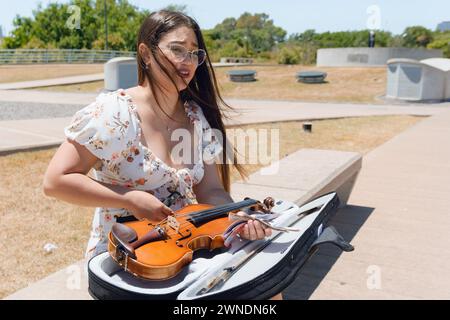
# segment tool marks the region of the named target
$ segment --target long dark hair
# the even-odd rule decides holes
[[[200,28],[196,21],[190,17],[180,12],[164,10],[150,14],[143,22],[139,31],[137,45],[137,54],[138,82],[141,86],[147,78],[152,93],[155,93],[155,85],[161,89],[160,84],[155,81],[155,75],[152,71],[152,68],[147,68],[145,61],[139,51],[139,46],[142,42],[150,49],[156,61],[161,69],[171,81],[177,90],[183,102],[187,100],[193,100],[201,107],[204,114],[211,127],[218,130],[222,133],[223,141],[221,141],[223,150],[221,155],[222,161],[218,164],[218,171],[224,188],[228,193],[230,190],[230,168],[228,163],[232,163],[243,179],[245,179],[247,175],[243,167],[237,163],[236,156],[236,150],[233,148],[232,152],[227,152],[227,140],[225,128],[223,122],[225,115],[219,104],[230,111],[234,110],[229,105],[225,103],[219,92],[216,78]],[[168,69],[161,63],[158,44],[164,35],[178,28],[184,26],[193,30],[197,38],[199,49],[203,49],[207,54],[206,61],[197,68],[194,77],[185,90],[178,91],[175,80]],[[155,96],[159,108],[164,112],[160,106],[156,94]],[[167,58],[165,61],[171,63]],[[227,160],[227,156],[232,159]]]

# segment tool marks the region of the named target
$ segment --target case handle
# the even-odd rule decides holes
[[[346,252],[354,251],[354,247],[341,236],[338,232],[333,226],[328,226],[330,227],[325,228],[318,238],[317,238],[311,246],[309,250],[311,252],[317,250],[317,247],[323,244],[328,243],[332,244],[338,247],[342,250]]]

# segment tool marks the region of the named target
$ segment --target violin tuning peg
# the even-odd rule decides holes
[[[270,197],[267,197],[263,202],[264,204],[269,210],[274,207],[275,203],[275,202],[274,198]]]

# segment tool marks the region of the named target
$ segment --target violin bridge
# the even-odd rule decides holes
[[[177,233],[179,232],[180,224],[176,219],[174,216],[168,216],[167,218],[167,222],[168,226],[175,230],[176,234]]]

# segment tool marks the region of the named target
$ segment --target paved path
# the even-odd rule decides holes
[[[450,109],[420,122],[364,156],[362,168],[346,208],[341,210],[332,222],[357,249],[353,252],[340,254],[333,248],[328,247],[321,250],[309,262],[302,272],[296,285],[289,288],[286,293],[286,298],[307,299],[450,299],[450,119]]]
[[[74,84],[105,80],[104,79],[104,73],[100,73],[96,74],[82,75],[74,76],[70,76],[55,78],[38,80],[28,81],[24,81],[8,83],[0,83],[0,90],[14,90],[34,88],[53,86]],[[213,67],[238,67],[253,66],[257,66],[257,64],[233,63],[212,63]],[[265,63],[264,66],[268,66]]]
[[[70,121],[73,114],[82,107],[95,100],[96,94],[48,92],[21,90],[9,91],[0,89],[0,153],[7,153],[28,148],[58,145],[64,140],[63,129]],[[283,101],[247,100],[227,99],[228,103],[235,108],[237,112],[229,113],[230,120],[224,122],[227,126],[243,124],[258,123],[277,121],[305,120],[329,118],[401,114],[407,114],[423,116],[437,114],[449,109],[450,103],[423,105],[382,105],[322,103]]]
[[[82,75],[66,77],[47,79],[40,80],[28,81],[9,83],[4,83],[0,84],[0,90],[11,90],[32,88],[53,86],[74,84],[90,82],[104,80],[104,73],[97,73],[99,74]]]
[[[67,104],[84,105],[95,99],[98,93],[84,93],[62,92],[45,91],[33,90],[0,90],[0,101],[9,102],[27,102],[40,103]]]
[[[450,108],[450,103],[423,105],[412,104],[398,105],[380,105],[362,104],[340,103],[325,103],[305,102],[285,101],[263,100],[245,100],[229,99],[228,102],[240,112],[235,117],[232,124],[257,123],[262,122],[317,119],[334,118],[367,116],[382,115],[393,115],[406,114],[422,116],[427,116],[439,113]]]
[[[369,112],[372,114],[382,114],[405,113],[413,112],[415,114],[431,114],[435,111],[438,112],[444,108],[450,107],[450,102],[434,104],[407,104],[407,103],[376,105],[366,104],[342,103],[323,103],[279,100],[260,100],[238,99],[225,99],[231,106],[243,111],[258,111],[263,110],[264,114],[268,114],[266,121],[270,121],[272,117],[283,116],[283,113],[278,110],[278,106],[284,109],[283,111],[288,112],[284,117],[288,117],[300,109],[306,115],[321,117],[326,116],[340,115],[343,111],[352,113],[356,115],[360,114],[363,115]],[[15,102],[20,103],[58,104],[83,106],[88,104],[94,100],[98,93],[53,92],[49,91],[29,90],[0,90],[0,102],[9,103]],[[270,107],[277,106],[271,113],[267,113]]]

